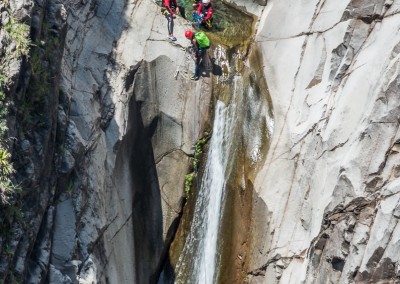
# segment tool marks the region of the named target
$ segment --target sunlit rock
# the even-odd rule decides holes
[[[264,70],[274,106],[275,129],[267,161],[257,177],[255,187],[271,212],[269,227],[270,239],[266,239],[262,250],[264,255],[262,262],[258,255],[254,268],[264,267],[264,283],[310,283],[331,281],[337,283],[392,281],[396,277],[395,262],[390,252],[398,253],[397,246],[392,247],[386,236],[397,236],[397,219],[392,215],[398,200],[397,190],[390,197],[383,194],[391,183],[397,181],[397,150],[399,109],[395,92],[399,76],[398,67],[398,50],[400,19],[397,13],[398,7],[393,1],[323,1],[311,1],[306,3],[283,1],[270,1],[257,35],[256,41],[264,53]],[[277,263],[270,261],[277,253],[290,261],[283,271],[276,271]]]

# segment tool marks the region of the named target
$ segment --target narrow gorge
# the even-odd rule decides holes
[[[189,80],[195,66],[183,33],[193,25],[181,17],[174,19],[177,42],[168,42],[167,21],[161,11],[161,1],[143,0],[3,0],[0,4],[0,283],[357,283],[400,283],[400,237],[398,221],[400,217],[399,124],[400,0],[313,0],[307,1],[277,0],[214,0],[214,27],[206,31],[212,45],[203,61],[200,80]],[[193,1],[181,0],[189,19]]]

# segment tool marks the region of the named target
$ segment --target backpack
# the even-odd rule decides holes
[[[195,37],[198,44],[199,48],[208,48],[210,46],[210,42],[208,37],[207,37],[205,33],[200,31],[195,34]]]

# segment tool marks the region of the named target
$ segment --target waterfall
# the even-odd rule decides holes
[[[207,161],[203,177],[199,189],[191,231],[187,238],[183,251],[178,261],[177,270],[176,283],[192,283],[207,284],[216,282],[216,274],[218,263],[218,252],[217,248],[221,214],[223,207],[224,193],[227,177],[229,174],[231,155],[235,152],[232,148],[235,137],[235,133],[238,128],[237,117],[238,102],[234,98],[243,96],[242,77],[236,76],[233,81],[233,97],[230,104],[226,106],[222,101],[217,101],[216,106],[212,138],[211,138]]]

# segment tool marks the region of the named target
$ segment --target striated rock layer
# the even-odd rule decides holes
[[[69,223],[75,231],[75,236],[68,255],[63,255],[62,262],[52,263],[58,271],[76,281],[84,283],[94,281],[114,283],[154,283],[158,276],[158,268],[163,249],[164,239],[171,224],[179,216],[184,192],[184,179],[190,165],[191,147],[205,124],[193,119],[195,93],[203,97],[198,109],[207,112],[210,96],[207,80],[201,85],[188,80],[188,74],[182,71],[192,68],[190,59],[183,49],[188,43],[182,35],[174,46],[167,42],[166,21],[160,12],[160,7],[151,1],[94,1],[71,5],[68,20],[70,28],[67,34],[63,61],[62,88],[71,98],[70,124],[79,135],[86,150],[84,163],[76,165],[72,178],[78,180],[73,186],[73,205],[67,214],[77,221]],[[177,18],[175,30],[176,34],[183,35],[184,25]],[[67,267],[79,263],[74,273],[69,273]],[[175,72],[181,62],[181,74],[175,79]],[[64,196],[63,202],[71,202],[69,198]],[[207,116],[203,116],[203,121],[207,121]]]
[[[256,177],[255,189],[267,206],[263,226],[258,225],[255,234],[262,237],[256,240],[248,278],[251,283],[397,283],[400,279],[400,231],[399,216],[400,204],[399,137],[400,110],[399,105],[400,1],[394,0],[346,0],[277,1],[271,0],[264,11],[255,43],[263,50],[264,70],[274,106],[275,128],[268,157],[263,168]]]
[[[6,90],[15,103],[10,110],[10,136],[15,137],[10,143],[17,171],[16,177],[23,189],[18,201],[23,213],[5,221],[11,231],[1,235],[0,279],[4,282],[47,283],[147,283],[156,281],[170,235],[169,230],[181,213],[185,175],[190,167],[191,146],[209,125],[209,110],[212,82],[204,77],[200,84],[188,81],[193,62],[182,49],[188,44],[182,33],[188,27],[182,19],[176,19],[175,32],[179,40],[173,45],[167,42],[166,21],[154,1],[47,0],[11,0],[0,3],[1,27],[7,25],[11,17],[31,26],[32,49],[29,56],[4,61],[11,81]],[[249,267],[247,281],[253,283],[397,283],[399,279],[400,158],[399,107],[400,0],[352,0],[269,1],[264,10],[265,1],[231,1],[235,5],[261,17],[254,43],[263,55],[263,66],[273,103],[275,119],[274,132],[266,163],[256,175],[254,189],[259,195],[246,196],[246,203],[253,199],[250,261],[237,243],[227,249],[228,259],[239,258],[232,270],[238,280],[242,272],[239,267]],[[6,34],[0,29],[0,55],[6,56]],[[231,279],[222,273],[221,279]]]
[[[184,37],[185,21],[176,18],[175,31],[179,40],[173,45],[167,42],[166,20],[160,12],[160,7],[150,0],[128,1],[48,1],[12,0],[9,7],[0,6],[1,11],[8,9],[31,27],[32,48],[30,56],[18,61],[17,67],[10,76],[13,81],[8,91],[9,95],[15,98],[16,118],[11,116],[11,136],[15,137],[14,150],[17,178],[21,181],[22,191],[18,205],[22,204],[22,218],[6,220],[12,224],[7,236],[1,235],[0,280],[9,283],[16,281],[31,283],[154,283],[158,276],[161,257],[168,230],[180,214],[184,192],[184,181],[191,164],[192,145],[208,126],[211,80],[206,78],[199,84],[188,79],[194,63],[184,49],[189,43]],[[19,110],[28,107],[28,114]]]

